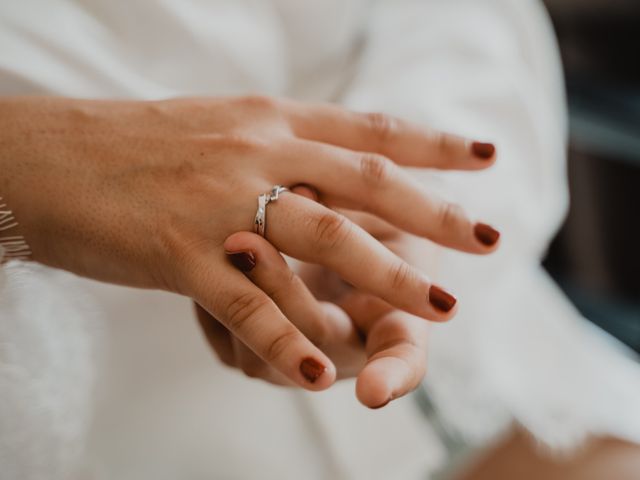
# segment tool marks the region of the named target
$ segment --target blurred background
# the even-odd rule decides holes
[[[640,0],[546,0],[559,40],[565,71],[570,112],[569,176],[571,199],[570,211],[566,221],[550,249],[545,265],[564,291],[587,318],[640,353]]]
[[[566,221],[551,245],[544,266],[585,317],[640,354],[640,0],[545,0],[557,35],[564,67],[570,118],[570,134],[568,156],[568,173],[571,203]],[[567,480],[640,479],[640,457],[636,446],[612,439],[597,439],[576,455],[557,458],[535,448],[525,432],[514,431],[500,442],[481,452],[465,450],[464,442],[442,433],[449,442],[451,462],[438,478],[461,480]]]

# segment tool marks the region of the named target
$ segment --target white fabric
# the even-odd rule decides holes
[[[368,2],[364,0],[180,1],[23,0],[0,3],[0,94],[41,93],[81,97],[158,98],[179,95],[218,95],[254,92],[337,101],[358,109],[389,111],[440,128],[496,141],[501,155],[497,167],[485,173],[418,173],[428,187],[460,200],[471,212],[498,225],[504,233],[500,253],[482,258],[444,251],[432,275],[460,295],[460,314],[453,322],[433,329],[428,387],[443,414],[472,438],[485,438],[498,432],[515,418],[552,445],[569,445],[589,431],[610,433],[640,442],[640,370],[619,345],[582,320],[539,269],[539,258],[567,208],[563,156],[566,123],[559,67],[548,23],[538,3],[532,0],[395,0]],[[216,363],[204,344],[186,300],[162,293],[138,291],[78,280],[78,288],[89,288],[105,318],[106,359],[96,367],[98,401],[78,406],[91,381],[86,373],[56,371],[47,357],[77,365],[84,362],[88,352],[79,347],[49,352],[37,339],[37,328],[65,324],[50,334],[60,342],[79,340],[86,325],[70,322],[48,304],[73,302],[72,287],[61,291],[58,276],[48,271],[25,273],[35,300],[17,296],[9,286],[0,287],[2,346],[23,337],[21,363],[34,356],[44,375],[61,379],[58,394],[70,397],[52,407],[59,415],[44,422],[30,422],[24,413],[25,437],[38,437],[40,428],[53,450],[83,439],[81,426],[70,436],[59,432],[60,419],[76,413],[78,425],[83,425],[85,408],[96,409],[84,452],[89,474],[106,479],[292,478],[319,479],[421,478],[441,462],[443,451],[410,399],[400,400],[389,409],[372,412],[357,405],[350,381],[320,396],[279,389],[246,379]],[[0,423],[0,458],[26,478],[44,478],[38,463],[7,453],[15,437]],[[56,465],[45,478],[63,478],[71,456],[45,455],[39,449],[28,456]],[[33,309],[33,337],[20,336],[16,313]],[[15,405],[0,399],[0,419],[10,419]],[[17,398],[33,381],[25,375],[23,384],[11,384]],[[26,396],[22,407],[35,415],[39,407]],[[0,356],[0,384],[6,383],[5,356]]]
[[[496,141],[500,157],[495,167],[483,173],[417,173],[433,189],[465,205],[472,214],[498,225],[503,234],[500,251],[490,257],[475,257],[443,249],[437,279],[460,294],[460,312],[454,322],[434,329],[427,386],[448,420],[474,440],[503,430],[514,416],[542,440],[556,447],[571,447],[587,433],[604,431],[636,441],[640,440],[640,405],[640,369],[628,353],[579,317],[539,267],[539,261],[564,214],[567,205],[564,158],[566,119],[560,72],[549,26],[535,3],[506,1],[479,2],[475,0],[418,2],[409,0],[382,4],[371,21],[371,39],[357,75],[346,96],[346,104],[361,109],[382,109],[447,130]]]
[[[0,479],[67,479],[82,465],[83,445],[92,412],[92,392],[98,319],[98,314],[78,288],[77,281],[71,274],[13,261],[0,268]],[[68,291],[74,291],[73,297],[69,297]]]

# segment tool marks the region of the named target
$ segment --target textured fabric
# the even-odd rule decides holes
[[[6,264],[0,272],[0,479],[68,479],[82,464],[83,446],[92,412],[93,399],[92,390],[95,373],[95,353],[99,338],[98,314],[80,290],[74,277],[69,274],[15,261]]]
[[[516,419],[552,445],[572,445],[588,431],[609,433],[640,441],[638,366],[619,345],[581,319],[539,268],[539,259],[564,214],[567,204],[563,157],[566,122],[559,66],[547,19],[537,2],[504,0],[274,1],[51,1],[24,0],[0,3],[0,95],[43,93],[79,97],[154,99],[180,95],[219,95],[255,92],[337,102],[359,109],[388,111],[442,129],[496,141],[501,156],[495,168],[485,173],[415,173],[430,189],[461,201],[472,213],[496,224],[505,233],[499,254],[481,258],[441,250],[430,275],[460,295],[460,313],[453,322],[434,328],[427,386],[443,415],[472,439],[488,438]],[[87,424],[87,410],[94,409],[83,457],[89,476],[108,479],[292,478],[319,479],[422,478],[443,460],[441,447],[409,398],[374,413],[356,404],[351,381],[318,395],[271,387],[220,366],[207,349],[186,300],[158,292],[138,291],[26,270],[25,294],[16,294],[17,277],[5,270],[0,312],[1,345],[19,345],[20,356],[1,357],[2,393],[0,418],[13,426],[0,429],[0,463],[23,474],[13,478],[67,478]],[[76,289],[89,289],[105,321],[100,331],[106,339],[105,362],[96,364],[98,395],[90,401],[90,343],[84,343],[87,324],[76,321]],[[9,370],[34,361],[43,377],[58,380],[34,394],[34,402],[15,403],[37,384],[32,374],[9,382]],[[58,369],[41,337],[68,347],[56,351],[70,367]],[[40,410],[37,398],[56,399],[50,417],[33,422]],[[32,449],[14,456],[16,445],[30,445]],[[52,465],[45,477],[40,465]],[[21,335],[23,325],[34,334]]]

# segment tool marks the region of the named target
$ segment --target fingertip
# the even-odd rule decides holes
[[[395,398],[393,391],[393,386],[391,383],[394,378],[398,378],[398,373],[396,369],[385,367],[384,362],[377,360],[368,364],[360,373],[357,378],[356,385],[356,396],[361,403],[365,406],[372,409],[382,408]]]
[[[255,238],[253,238],[257,235],[251,232],[243,231],[239,231],[241,232],[236,232],[228,236],[225,240],[223,244],[224,250],[228,253],[234,253],[239,251],[248,250],[252,249],[255,244]]]
[[[318,356],[307,356],[300,362],[298,370],[301,379],[298,383],[305,389],[313,391],[320,391],[325,390],[335,383],[337,375],[335,365],[329,359],[325,357],[321,359],[315,358]]]

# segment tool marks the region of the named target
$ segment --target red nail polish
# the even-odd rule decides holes
[[[429,295],[428,299],[431,304],[437,309],[441,311],[446,313],[453,309],[458,300],[452,295],[435,285],[432,285],[429,290]]]
[[[256,265],[256,261],[254,255],[250,252],[239,252],[235,253],[227,253],[227,256],[233,265],[240,270],[244,272],[248,272],[252,270]]]
[[[479,242],[487,246],[492,246],[496,244],[500,237],[500,233],[492,227],[486,224],[479,223],[474,226],[474,233]]]
[[[471,146],[471,150],[474,155],[479,158],[485,160],[491,159],[495,153],[495,147],[492,143],[473,142]]]
[[[326,371],[326,367],[314,359],[312,358],[306,358],[301,362],[300,367],[300,371],[307,381],[311,383],[315,383],[322,374]]]

